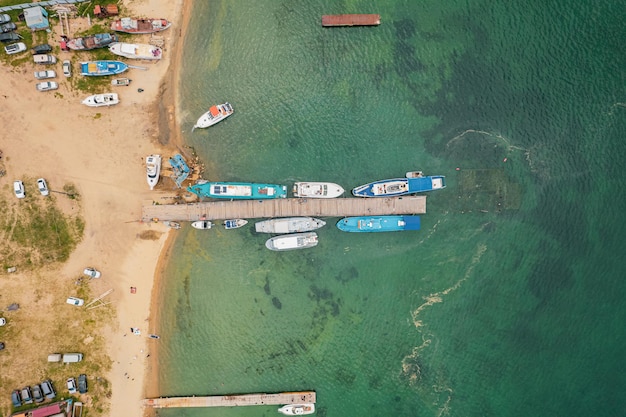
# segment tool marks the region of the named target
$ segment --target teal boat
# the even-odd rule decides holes
[[[337,223],[337,227],[341,230],[347,232],[384,232],[395,231],[420,230],[420,216],[409,216],[391,215],[389,216],[375,216],[347,217],[342,219]]]
[[[201,197],[219,198],[226,199],[267,199],[286,198],[287,194],[287,187],[282,185],[250,183],[224,182],[199,182],[196,184],[188,187],[187,190]]]
[[[88,76],[101,76],[114,75],[119,74],[127,70],[129,66],[123,62],[117,61],[101,60],[103,61],[95,61],[83,62],[80,64],[81,68],[81,75]]]

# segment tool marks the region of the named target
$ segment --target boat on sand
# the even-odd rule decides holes
[[[74,50],[90,50],[99,48],[103,48],[115,42],[117,42],[118,38],[116,34],[102,33],[76,38],[69,40],[66,44],[67,48]]]
[[[137,19],[129,18],[128,17],[112,21],[110,28],[114,31],[132,34],[148,34],[163,31],[170,27],[171,23],[167,19],[157,18]]]
[[[132,80],[128,78],[118,78],[116,79],[111,80],[111,85],[116,86],[129,86]]]
[[[150,190],[153,190],[159,180],[160,171],[161,167],[161,156],[157,154],[149,155],[146,159],[147,180],[149,187],[150,185]]]
[[[81,69],[81,75],[88,76],[101,76],[114,75],[119,74],[125,71],[129,68],[127,64],[123,62],[119,61],[107,60],[101,60],[97,61],[82,62],[80,65]]]
[[[103,93],[101,94],[97,94],[89,96],[82,101],[82,104],[92,107],[96,107],[109,106],[115,105],[119,103],[119,99],[118,94],[114,93]]]
[[[312,403],[306,403],[304,404],[292,404],[286,405],[278,409],[278,413],[279,412],[285,415],[307,415],[315,413],[315,405]]]
[[[120,42],[116,42],[109,45],[108,50],[114,54],[131,59],[152,60],[160,60],[162,57],[162,50],[160,47],[147,44],[135,44]]]
[[[314,232],[308,232],[306,233],[299,233],[276,236],[267,240],[265,245],[269,249],[275,251],[283,251],[308,248],[316,246],[318,243],[318,235]]]

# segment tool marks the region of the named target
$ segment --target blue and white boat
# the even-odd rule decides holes
[[[251,183],[225,182],[207,182],[201,181],[193,185],[188,187],[187,190],[201,197],[205,197],[227,199],[267,199],[286,198],[287,194],[287,187],[282,185]]]
[[[182,185],[182,182],[186,180],[190,173],[191,172],[189,167],[186,163],[184,159],[181,154],[177,154],[168,160],[169,163],[172,169],[172,173],[170,176],[174,181],[180,189]]]
[[[347,232],[384,232],[397,231],[420,230],[420,217],[412,215],[403,216],[401,215],[390,215],[388,216],[372,216],[350,217],[343,218],[337,223],[337,227],[341,230]]]
[[[445,188],[445,176],[424,176],[419,172],[409,172],[405,178],[399,178],[380,180],[357,187],[352,190],[353,195],[359,197],[393,197],[410,194],[425,192]]]
[[[129,68],[127,64],[120,61],[102,60],[100,61],[93,61],[83,62],[80,64],[81,70],[81,74],[87,76],[103,76],[119,74],[125,71]]]

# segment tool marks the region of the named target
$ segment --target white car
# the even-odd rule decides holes
[[[4,318],[0,318],[0,326],[2,326],[6,325],[6,319]]]
[[[15,54],[26,51],[26,45],[22,42],[18,42],[20,43],[16,43],[5,46],[5,52],[8,54]]]
[[[56,72],[53,70],[45,70],[43,71],[35,71],[34,73],[34,77],[41,80],[43,79],[56,78]]]
[[[49,91],[58,89],[58,84],[55,82],[47,81],[49,82],[41,82],[36,84],[36,89],[39,91]]]
[[[97,269],[90,267],[86,268],[83,270],[84,275],[91,277],[89,278],[100,278],[101,274]]]
[[[63,73],[65,77],[71,77],[71,61],[69,60],[64,60],[62,64]]]
[[[14,191],[17,198],[20,199],[25,198],[25,191],[23,183],[21,180],[16,180],[18,181],[14,181]]]
[[[74,378],[68,378],[67,381],[67,387],[70,394],[75,394],[77,391],[76,386],[76,382]]]
[[[78,306],[83,306],[84,304],[84,300],[76,297],[68,297],[66,301],[66,303],[71,305]]]
[[[39,178],[37,181],[37,185],[40,193],[44,196],[48,196],[49,194],[49,190],[46,182],[44,178]]]

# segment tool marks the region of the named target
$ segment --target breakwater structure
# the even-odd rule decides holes
[[[142,404],[147,407],[158,408],[175,408],[198,407],[222,407],[243,406],[266,405],[300,404],[303,403],[316,403],[316,391],[300,391],[298,392],[266,393],[243,394],[216,396],[167,397],[144,399]]]
[[[174,221],[221,220],[237,218],[245,219],[306,216],[329,217],[388,215],[417,214],[426,214],[426,196],[405,196],[390,198],[345,198],[323,199],[297,198],[262,200],[244,200],[204,202],[185,204],[143,204],[141,221],[146,222]]]

